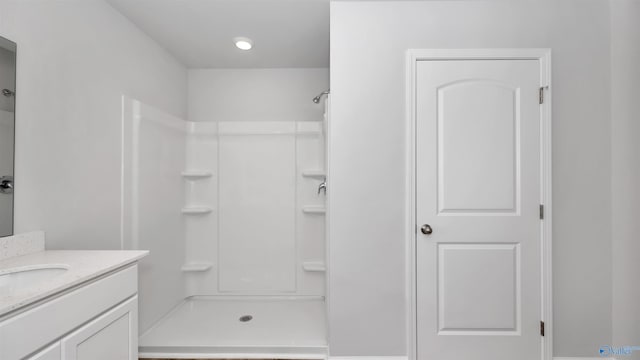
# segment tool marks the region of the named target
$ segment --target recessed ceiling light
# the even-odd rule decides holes
[[[238,49],[243,50],[249,50],[252,48],[253,44],[252,40],[248,38],[244,37],[238,37],[234,39],[235,45]]]

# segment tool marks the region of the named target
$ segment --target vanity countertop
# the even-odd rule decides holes
[[[68,270],[58,275],[52,277],[43,282],[39,282],[15,294],[4,294],[0,292],[0,318],[8,313],[36,302],[82,283],[93,279],[116,269],[135,262],[147,255],[149,251],[91,250],[86,251],[82,250],[73,251],[69,250],[45,250],[0,261],[0,291],[1,289],[2,274],[10,273],[18,269],[30,269],[44,267],[48,265],[68,268]]]

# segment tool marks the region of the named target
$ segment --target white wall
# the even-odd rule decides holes
[[[0,34],[18,43],[18,59],[16,147],[16,233],[39,229],[47,232],[47,246],[51,248],[114,249],[120,248],[121,95],[125,94],[182,117],[186,115],[187,74],[184,67],[126,19],[102,0],[23,1],[19,0],[3,0],[0,4]]]
[[[598,346],[611,343],[611,267],[610,168],[611,146],[609,120],[610,110],[609,8],[606,0],[567,0],[524,2],[333,2],[331,10],[331,79],[332,101],[330,132],[329,200],[330,204],[330,350],[332,356],[365,355],[397,355],[405,353],[405,203],[405,53],[408,48],[462,48],[547,47],[553,49],[554,241],[554,273],[555,355],[560,356],[597,356]]]
[[[613,342],[616,346],[633,345],[640,343],[640,289],[639,285],[640,265],[638,258],[640,251],[640,243],[638,235],[640,231],[640,223],[638,219],[640,207],[640,123],[638,116],[640,112],[640,67],[640,2],[633,0],[611,0],[612,103],[612,184],[613,294]],[[640,359],[640,351],[636,351],[629,359]]]
[[[318,69],[189,69],[189,121],[320,121],[323,115],[323,107],[311,101],[315,96],[329,87],[329,71],[325,68]]]

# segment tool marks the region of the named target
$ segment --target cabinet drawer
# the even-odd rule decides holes
[[[0,323],[0,360],[14,360],[21,359],[38,349],[54,341],[119,303],[137,293],[137,266],[131,266],[106,277],[81,287],[67,294],[51,300]]]

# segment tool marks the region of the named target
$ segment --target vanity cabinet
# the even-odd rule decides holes
[[[31,308],[0,322],[0,360],[137,360],[138,332],[137,265],[130,265],[69,289],[62,294],[33,305]]]
[[[137,336],[137,296],[134,297],[117,306],[113,309],[86,324],[48,347],[44,350],[29,358],[29,360],[97,360],[136,359],[137,350],[134,346],[136,341],[130,341]]]

